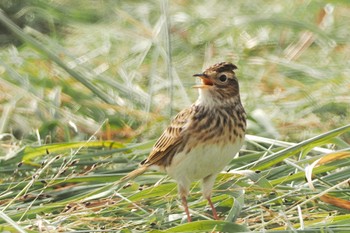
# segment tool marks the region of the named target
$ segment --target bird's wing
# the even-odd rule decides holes
[[[184,144],[184,140],[187,140],[184,136],[184,130],[186,129],[186,125],[192,117],[194,112],[194,108],[187,108],[178,113],[171,123],[163,133],[157,141],[153,147],[153,149],[146,160],[141,164],[146,166],[155,165],[164,166],[168,165],[179,148]]]

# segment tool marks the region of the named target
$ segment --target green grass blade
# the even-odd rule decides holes
[[[308,149],[311,147],[313,147],[325,144],[331,142],[331,140],[337,136],[347,132],[350,131],[350,125],[345,125],[345,126],[335,129],[323,134],[314,137],[280,151],[267,156],[262,159],[257,161],[258,162],[251,163],[243,167],[251,167],[251,165],[254,170],[262,170],[270,167],[278,163],[302,150]]]
[[[249,232],[249,231],[245,226],[227,222],[223,221],[221,221],[203,220],[205,221],[199,221],[188,223],[168,229],[164,231],[150,231],[155,233],[158,232],[168,233],[175,232],[213,232],[213,231],[234,233],[243,232]]]

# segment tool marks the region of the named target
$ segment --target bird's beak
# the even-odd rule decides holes
[[[203,85],[196,85],[192,87],[196,88],[206,88],[213,85],[213,83],[209,77],[209,76],[203,73],[198,73],[200,74],[195,74],[192,76],[201,78],[202,84]]]

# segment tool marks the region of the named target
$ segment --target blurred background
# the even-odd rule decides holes
[[[348,123],[350,118],[349,109],[350,5],[347,1],[280,1],[276,0],[262,1],[144,1],[79,1],[55,0],[51,1],[37,0],[26,1],[16,0],[2,0],[0,4],[1,11],[0,36],[0,130],[1,140],[9,142],[40,143],[85,140],[93,134],[98,138],[126,141],[139,141],[156,138],[176,113],[193,102],[197,96],[196,90],[191,88],[197,81],[192,75],[217,62],[226,61],[235,63],[238,67],[237,73],[240,81],[242,100],[249,116],[248,133],[270,138],[297,142]],[[9,20],[20,28],[10,24]]]

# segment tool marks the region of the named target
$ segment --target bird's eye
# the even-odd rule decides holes
[[[224,75],[219,76],[219,80],[222,82],[226,82],[227,80],[227,76],[223,74]]]

